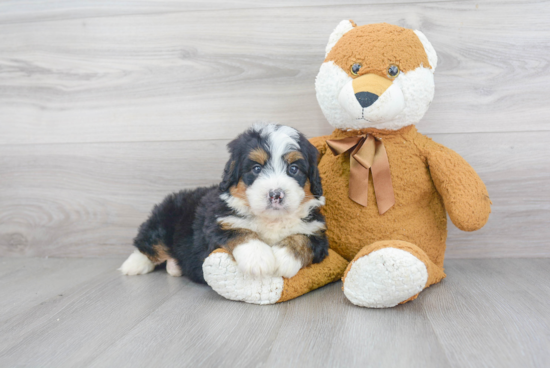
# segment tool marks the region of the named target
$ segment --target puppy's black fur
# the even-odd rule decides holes
[[[159,244],[163,248],[169,257],[175,259],[181,269],[183,275],[198,283],[205,283],[202,267],[204,261],[212,251],[222,247],[239,234],[237,229],[223,229],[217,221],[219,217],[234,216],[243,217],[219,197],[224,193],[230,194],[230,190],[241,180],[248,186],[256,179],[250,169],[255,163],[248,158],[249,152],[259,146],[269,153],[269,147],[265,139],[256,131],[249,129],[227,145],[231,156],[223,172],[222,181],[218,186],[204,187],[191,190],[184,190],[169,195],[159,204],[154,207],[150,216],[140,227],[138,234],[134,240],[134,246],[151,259],[157,259]],[[294,177],[302,188],[309,179],[311,193],[317,198],[323,195],[321,181],[317,167],[318,151],[303,135],[299,134],[300,153],[305,158],[292,162],[300,167],[299,173]],[[324,229],[316,234],[308,236],[309,244],[313,253],[313,263],[320,263],[328,254],[328,243]],[[319,209],[315,207],[302,221],[307,222],[318,221],[324,223],[324,218]]]

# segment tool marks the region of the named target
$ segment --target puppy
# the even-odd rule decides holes
[[[140,227],[134,242],[136,249],[119,269],[126,275],[145,274],[152,271],[156,265],[166,261],[167,272],[173,276],[186,276],[196,283],[205,283],[202,268],[203,262],[214,249],[223,248],[230,252],[242,272],[253,277],[275,276],[292,277],[303,267],[320,262],[328,255],[328,243],[325,233],[325,220],[319,209],[325,203],[317,165],[318,150],[300,133],[291,127],[269,124],[260,124],[252,127],[228,144],[230,158],[225,167],[221,183],[217,186],[185,190],[170,195],[161,203],[155,206],[150,216]]]

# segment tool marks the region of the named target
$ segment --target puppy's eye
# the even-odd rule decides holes
[[[298,173],[299,169],[297,165],[291,165],[290,167],[289,165],[288,171],[290,175],[296,175]]]
[[[262,171],[262,166],[260,165],[254,165],[252,168],[252,172],[257,175],[258,174]]]
[[[394,65],[391,65],[388,69],[388,75],[393,78],[397,77],[400,71],[398,66]]]
[[[357,75],[359,71],[362,66],[361,64],[357,63],[356,63],[351,66],[351,72],[353,75]]]

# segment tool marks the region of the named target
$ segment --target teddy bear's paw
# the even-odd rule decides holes
[[[242,271],[228,253],[222,252],[210,254],[203,263],[203,270],[204,278],[209,286],[220,295],[227,299],[255,304],[275,304],[281,297],[284,283],[282,277],[268,276],[259,278],[250,276]]]
[[[344,286],[344,294],[355,305],[373,308],[381,308],[392,307],[412,297],[424,289],[428,278],[428,271],[423,262],[407,251],[394,248],[384,248],[362,257],[355,261],[345,277]]]

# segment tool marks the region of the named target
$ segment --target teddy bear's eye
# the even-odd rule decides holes
[[[393,78],[394,78],[398,75],[400,71],[397,65],[391,65],[388,69],[388,75]]]
[[[357,75],[359,71],[362,66],[361,64],[357,63],[356,63],[351,66],[351,72],[353,75]]]

